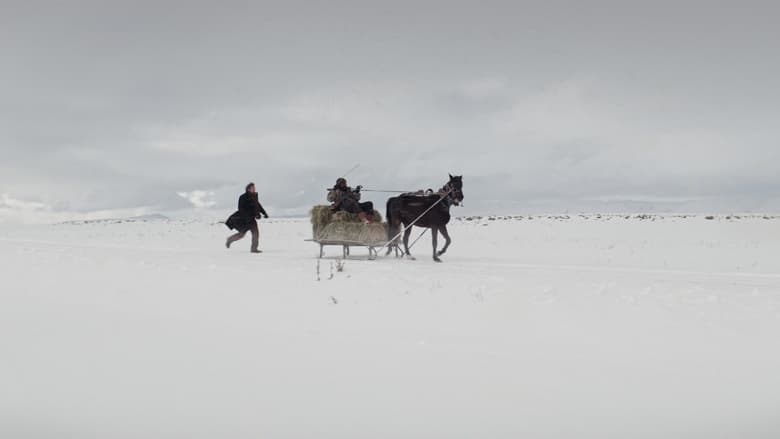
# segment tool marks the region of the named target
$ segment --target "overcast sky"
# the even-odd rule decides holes
[[[303,213],[310,204],[324,201],[324,188],[357,162],[362,166],[349,177],[350,183],[381,189],[411,189],[442,186],[449,172],[464,175],[466,212],[571,211],[609,209],[780,210],[780,7],[777,3],[649,1],[372,2],[82,1],[41,2],[2,0],[0,14],[0,216],[18,213],[163,212],[211,209],[229,214],[246,182],[253,180],[272,215]],[[383,205],[385,193],[369,197]]]

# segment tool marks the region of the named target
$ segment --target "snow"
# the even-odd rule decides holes
[[[19,438],[401,438],[767,438],[780,436],[780,352],[780,218],[772,216],[646,216],[573,215],[460,219],[450,225],[453,244],[441,265],[431,261],[429,234],[412,249],[418,260],[386,258],[368,262],[363,249],[354,249],[342,272],[333,269],[341,250],[329,247],[317,281],[317,246],[305,241],[312,231],[306,220],[272,220],[261,223],[261,255],[249,254],[249,237],[225,250],[226,227],[204,221],[144,220],[1,226],[0,240],[0,437]]]

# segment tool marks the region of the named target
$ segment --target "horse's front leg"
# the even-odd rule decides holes
[[[438,235],[438,229],[437,227],[433,227],[431,228],[432,234],[433,258],[434,262],[441,262],[441,260],[438,255],[437,253]]]
[[[437,252],[439,256],[443,255],[447,250],[451,243],[451,239],[449,235],[447,230],[446,225],[442,226],[441,225],[440,231],[442,235],[445,239],[445,244],[441,251]]]
[[[412,231],[412,227],[411,226],[407,228],[406,228],[404,232],[403,241],[405,252],[405,254],[411,258],[413,258],[409,250],[408,242],[410,235]]]
[[[400,248],[399,244],[395,243],[390,243],[392,244],[388,244],[387,252],[386,252],[385,256],[389,256],[394,250],[395,252],[396,257],[400,257]]]

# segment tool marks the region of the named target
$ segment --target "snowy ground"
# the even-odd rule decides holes
[[[0,227],[0,438],[756,438],[780,438],[780,218],[772,217],[572,217],[457,220],[450,228],[454,243],[443,264],[431,262],[427,235],[413,250],[419,260],[347,260],[344,272],[330,272],[339,250],[332,248],[316,276],[316,245],[306,242],[311,230],[307,221],[273,220],[261,224],[263,255],[248,254],[248,238],[227,251],[222,244],[228,232],[223,225],[200,222],[150,221]]]

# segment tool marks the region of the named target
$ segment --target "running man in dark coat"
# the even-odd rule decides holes
[[[227,238],[226,247],[229,248],[232,243],[243,238],[247,231],[251,231],[252,236],[251,253],[262,253],[258,248],[259,242],[259,233],[257,220],[262,216],[268,219],[268,215],[259,201],[254,183],[249,183],[246,187],[245,193],[240,196],[238,202],[238,210],[226,221],[226,225],[231,229],[237,230],[237,233]]]

